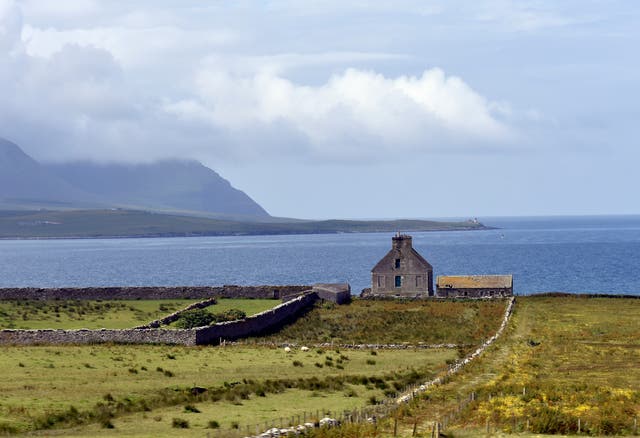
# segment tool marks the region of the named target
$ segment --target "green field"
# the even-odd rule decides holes
[[[106,300],[102,301],[68,300],[42,301],[36,300],[0,301],[0,329],[75,329],[86,328],[90,329],[109,328],[114,329],[129,328],[145,324],[181,309],[197,301],[190,299],[184,300]],[[250,315],[261,312],[279,304],[280,300],[256,299],[219,299],[216,305],[208,307],[209,312],[219,313],[232,309],[239,309]]]
[[[213,420],[227,431],[235,424],[253,431],[268,424],[278,424],[281,418],[331,410],[335,412],[358,408],[395,394],[410,384],[421,382],[443,372],[450,363],[497,330],[506,301],[379,301],[355,300],[349,305],[320,304],[296,322],[274,335],[250,340],[241,345],[222,347],[129,346],[123,345],[0,347],[0,366],[4,373],[0,411],[0,432],[37,431],[50,434],[58,430],[64,435],[93,436],[97,434],[144,436],[150,434],[183,436],[187,433],[202,437]],[[5,318],[10,314],[12,324],[50,326],[57,321],[59,328],[91,321],[100,326],[127,320],[127,326],[149,321],[168,309],[167,302],[135,301],[109,302],[56,302],[2,303]],[[306,353],[297,348],[288,354],[282,348],[258,346],[253,341],[292,341],[310,345],[328,340],[336,342],[397,343],[461,343],[468,347],[461,349],[341,350],[313,347]],[[278,301],[222,299],[209,310],[214,313],[236,308],[251,314],[272,307]],[[174,417],[189,422],[189,430],[183,430],[172,427]],[[207,388],[203,394],[193,395],[189,390],[195,387]],[[181,308],[189,302],[171,301],[174,308]],[[114,311],[104,311],[107,303]],[[50,306],[60,306],[55,313]]]
[[[419,430],[428,431],[433,420],[446,418],[450,425],[446,431],[452,436],[485,436],[487,428],[494,434],[522,433],[524,437],[533,434],[577,434],[579,419],[581,433],[589,435],[633,434],[634,422],[640,411],[640,299],[589,298],[579,297],[518,297],[516,309],[506,334],[478,360],[472,363],[448,383],[427,393],[424,399],[406,409],[400,423],[401,436],[408,436],[417,422]],[[460,402],[469,399],[472,392],[477,400],[467,404]],[[393,425],[387,422],[386,429],[387,437]]]
[[[382,398],[385,391],[394,392],[417,379],[431,376],[445,367],[447,361],[458,357],[455,350],[419,350],[379,351],[373,356],[370,351],[347,351],[319,350],[286,352],[282,349],[240,346],[226,347],[187,347],[97,345],[89,346],[0,347],[0,367],[3,371],[2,400],[0,407],[0,431],[22,431],[72,426],[76,424],[110,422],[117,428],[146,421],[150,424],[161,423],[167,428],[166,420],[184,410],[184,404],[192,403],[207,415],[189,415],[199,419],[199,424],[215,419],[228,428],[234,420],[245,424],[277,419],[281,416],[335,406],[347,408],[366,404],[371,396]],[[279,410],[264,410],[274,395],[293,402]],[[207,388],[208,392],[196,398],[188,390],[195,386]],[[127,415],[137,416],[135,420],[127,420]],[[164,422],[155,420],[159,415]]]
[[[478,301],[430,300],[366,300],[354,299],[351,304],[339,306],[331,303],[319,303],[305,316],[272,335],[259,339],[279,342],[318,343],[330,342],[341,343],[425,343],[429,344],[452,343],[466,345],[476,345],[492,335],[499,327],[505,307],[505,300]]]

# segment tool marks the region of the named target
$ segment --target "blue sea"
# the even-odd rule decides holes
[[[307,284],[318,282],[349,282],[355,295],[370,284],[370,269],[390,249],[392,233],[170,238],[59,240],[0,240],[0,287],[35,287],[144,285]],[[499,228],[494,230],[412,233],[414,246],[434,267],[434,275],[473,274],[514,274],[514,292],[522,295],[540,292],[561,291],[580,293],[613,293],[640,295],[640,216],[590,217],[480,218],[482,223]]]

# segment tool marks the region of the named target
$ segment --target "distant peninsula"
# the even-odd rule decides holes
[[[90,209],[88,210],[68,210],[64,211],[48,210],[27,211],[21,210],[8,210],[0,211],[0,239],[47,239],[70,238],[106,238],[218,236],[262,235],[309,234],[324,234],[378,232],[390,232],[451,231],[492,229],[475,220],[449,222],[422,220],[327,220],[316,221],[310,220],[281,219],[276,221],[252,221],[232,220],[158,213],[149,211],[116,209]]]

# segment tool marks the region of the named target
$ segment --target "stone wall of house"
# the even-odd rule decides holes
[[[176,330],[162,329],[107,329],[91,330],[87,329],[71,330],[60,330],[47,329],[43,330],[0,330],[0,345],[31,345],[82,344],[114,343],[127,344],[167,344],[196,345],[197,334],[195,329]]]
[[[295,296],[312,287],[310,286],[298,285],[276,286],[248,286],[226,285],[224,286],[187,286],[165,287],[97,287],[75,288],[0,288],[0,300],[137,300],[182,299],[205,299],[214,297],[225,298],[281,299],[285,297]]]

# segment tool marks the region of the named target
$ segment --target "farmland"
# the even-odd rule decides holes
[[[276,334],[222,347],[190,347],[137,345],[39,346],[4,346],[0,352],[0,366],[4,370],[3,401],[0,407],[0,430],[7,432],[45,432],[64,431],[64,435],[136,434],[136,430],[157,431],[159,435],[202,433],[214,423],[226,431],[238,426],[255,428],[276,422],[282,417],[349,410],[375,403],[413,384],[442,372],[465,351],[455,348],[380,350],[312,346],[327,339],[313,332],[305,338],[296,334],[316,325],[317,319],[330,321],[338,341],[367,340],[362,333],[368,331],[375,342],[400,343],[420,340],[453,343],[463,341],[466,346],[477,344],[498,325],[505,302],[408,302],[355,300],[351,305],[320,304],[297,321]],[[31,328],[39,325],[60,327],[115,324],[131,326],[184,307],[192,301],[173,300],[169,302],[127,301],[23,303],[3,302],[3,316]],[[208,309],[215,313],[239,308],[249,315],[275,305],[275,300],[222,300]],[[283,341],[311,345],[307,352],[297,347],[289,354],[277,345]],[[366,326],[352,324],[366,312],[374,316]],[[189,428],[178,432],[173,426],[174,418],[187,421]],[[407,318],[402,329],[391,331],[387,328]]]
[[[86,328],[90,329],[107,328],[117,329],[130,328],[141,325],[181,309],[197,300],[103,300],[99,301],[81,300],[66,300],[44,301],[35,300],[7,301],[0,301],[0,328],[23,329],[73,329]],[[212,312],[224,312],[230,309],[239,309],[250,315],[266,310],[280,303],[278,300],[251,299],[219,299],[217,304],[208,308]]]
[[[617,298],[591,298],[576,296],[543,297],[519,297],[509,328],[500,340],[483,355],[442,386],[435,387],[414,403],[404,408],[400,414],[399,429],[402,436],[410,435],[414,427],[419,431],[430,431],[434,420],[448,423],[447,433],[453,436],[476,436],[490,433],[553,434],[586,434],[590,435],[633,434],[640,408],[640,328],[637,321],[640,316],[640,300]],[[381,429],[389,432],[394,427],[389,420]]]

